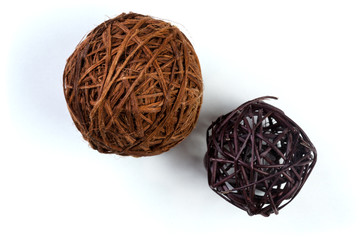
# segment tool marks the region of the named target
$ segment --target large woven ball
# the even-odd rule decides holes
[[[188,136],[194,127],[197,121],[202,100],[203,85],[199,60],[192,45],[183,33],[176,27],[166,22],[151,17],[133,13],[125,14],[120,15],[101,24],[89,33],[86,37],[76,48],[73,54],[68,58],[65,68],[63,78],[64,93],[71,116],[76,126],[90,146],[102,153],[115,153],[121,155],[144,156],[155,155],[167,151]]]
[[[204,159],[208,174],[208,184],[219,195],[234,205],[246,211],[250,215],[260,214],[267,217],[272,213],[276,213],[293,200],[305,183],[316,162],[316,149],[302,129],[279,109],[272,106],[262,101],[265,97],[250,101],[231,112],[218,118],[207,130],[207,141],[208,149]]]

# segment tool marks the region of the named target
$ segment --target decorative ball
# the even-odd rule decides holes
[[[316,162],[317,153],[315,148],[303,130],[279,109],[264,102],[263,99],[275,97],[262,97],[245,103],[233,111],[217,119],[207,130],[207,150],[204,161],[208,174],[208,184],[218,194],[226,200],[251,215],[260,214],[267,217],[272,213],[278,214],[278,211],[290,203],[299,192],[308,178]]]
[[[167,151],[188,136],[196,124],[202,102],[203,86],[199,60],[191,43],[179,29],[166,22],[151,17],[133,13],[124,13],[101,24],[91,31],[79,45],[68,59],[64,70],[63,81],[64,94],[70,114],[77,128],[92,147],[102,153],[115,153],[121,155],[129,155],[137,157],[155,155]]]

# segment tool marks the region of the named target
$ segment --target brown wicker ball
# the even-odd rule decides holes
[[[63,81],[64,93],[71,116],[76,126],[90,146],[102,153],[115,153],[120,155],[143,156],[155,155],[167,151],[188,136],[196,124],[202,102],[203,85],[199,60],[192,45],[183,33],[176,27],[166,22],[135,13],[124,13],[101,24],[89,33],[86,37],[76,48],[74,52],[68,59],[64,70]]]
[[[272,213],[278,214],[278,211],[291,202],[301,189],[315,165],[317,154],[315,148],[303,130],[280,110],[262,101],[268,97],[263,97],[247,102],[228,114],[220,117],[207,129],[207,145],[208,149],[204,159],[205,166],[208,172],[208,182],[210,187],[223,198],[251,215],[260,214],[267,217]]]

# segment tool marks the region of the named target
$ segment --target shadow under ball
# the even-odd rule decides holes
[[[64,70],[63,81],[64,93],[69,111],[74,122],[84,139],[88,141],[91,147],[102,153],[113,153],[125,156],[129,155],[137,157],[155,155],[167,151],[188,136],[196,124],[202,102],[203,85],[199,60],[191,43],[179,29],[166,22],[135,13],[122,14],[99,25],[93,30],[79,43],[74,52],[68,59]]]

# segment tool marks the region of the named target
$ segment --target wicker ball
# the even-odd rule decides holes
[[[91,147],[102,153],[115,153],[120,155],[143,156],[155,155],[167,151],[188,136],[197,122],[202,101],[203,86],[200,66],[198,58],[192,45],[183,33],[176,27],[166,22],[151,17],[133,13],[124,13],[101,24],[89,33],[86,37],[76,48],[73,54],[68,58],[65,68],[63,78],[64,93],[72,119],[85,140],[89,142]]]
[[[278,214],[278,211],[291,202],[301,189],[316,163],[316,149],[302,129],[279,109],[264,102],[262,100],[275,97],[263,97],[247,102],[228,114],[220,117],[207,129],[207,152],[204,159],[205,166],[208,172],[208,182],[210,187],[223,198],[251,215],[260,214],[267,217],[272,213]]]

